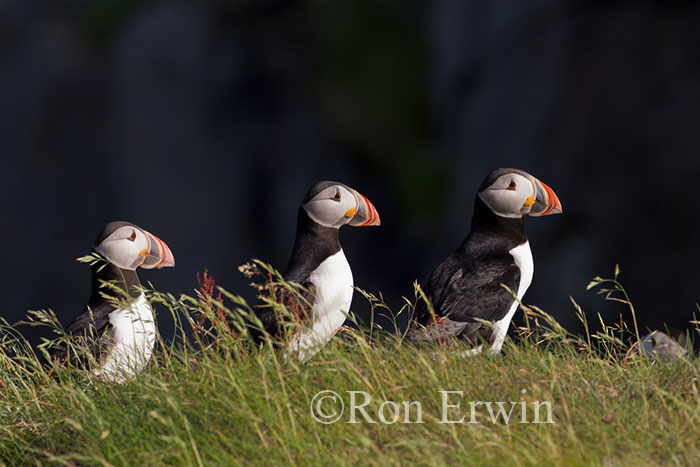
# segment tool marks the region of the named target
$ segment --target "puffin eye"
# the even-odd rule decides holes
[[[338,190],[332,199],[335,201],[340,201],[341,199],[341,195],[339,191]]]
[[[511,180],[510,183],[507,188],[509,190],[516,190],[517,186],[516,182],[513,180]]]
[[[136,232],[134,231],[133,230],[131,234],[128,238],[128,240],[133,241],[131,242],[135,241],[136,237]]]

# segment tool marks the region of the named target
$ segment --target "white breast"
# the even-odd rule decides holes
[[[113,311],[109,316],[109,322],[113,328],[115,344],[99,370],[94,372],[96,376],[100,376],[111,381],[120,382],[139,373],[149,361],[155,344],[156,330],[152,308],[143,294],[128,307]]]
[[[529,245],[529,241],[509,251],[520,271],[520,281],[516,293],[519,301],[523,298],[532,281],[534,273],[534,263],[531,251]],[[519,302],[515,301],[504,318],[494,323],[494,343],[488,351],[492,353],[499,353],[501,349],[511,321],[513,316],[519,305]]]
[[[353,281],[352,272],[342,249],[340,251],[324,260],[310,276],[310,280],[316,288],[316,292],[312,314],[312,322],[296,333],[289,345],[289,351],[296,353],[300,360],[305,361],[316,353],[320,347],[327,343],[343,324],[349,312],[353,294]]]

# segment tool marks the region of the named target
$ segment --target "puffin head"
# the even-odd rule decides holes
[[[477,196],[498,216],[510,218],[520,218],[524,215],[539,216],[562,213],[562,205],[553,190],[533,176],[522,170],[510,168],[498,168],[490,173],[484,180],[479,188]]]
[[[139,267],[149,269],[175,266],[174,257],[168,246],[161,240],[147,231],[129,222],[117,221],[108,223],[98,235],[94,245],[93,250],[120,268],[128,270],[134,270]]]
[[[314,185],[306,194],[302,202],[301,207],[312,220],[321,225],[332,228],[339,228],[346,224],[353,226],[380,226],[380,219],[377,211],[368,199],[355,190],[341,183],[330,181],[323,181]]]

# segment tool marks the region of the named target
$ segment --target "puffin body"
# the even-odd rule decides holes
[[[143,293],[127,307],[118,308],[109,314],[109,328],[111,340],[111,348],[102,363],[100,368],[94,370],[94,374],[110,380],[122,381],[124,377],[133,377],[143,369],[150,359],[156,339],[156,328],[152,309]]]
[[[286,281],[300,284],[305,290],[302,301],[289,299],[284,303],[298,318],[299,324],[289,342],[288,350],[304,362],[313,355],[341,328],[349,312],[353,293],[353,278],[351,269],[339,242],[339,230],[343,225],[362,226],[380,225],[379,215],[373,205],[363,195],[341,183],[329,181],[316,183],[306,194],[298,211],[296,237],[289,262],[284,277]],[[283,331],[280,319],[271,308],[260,308],[257,313],[267,333],[277,336]],[[261,340],[263,334],[253,332],[257,341]]]
[[[110,381],[121,382],[139,373],[149,361],[155,344],[156,328],[152,309],[141,288],[136,268],[141,267],[148,269],[174,266],[174,258],[168,246],[157,237],[133,224],[126,222],[113,222],[108,224],[97,237],[93,251],[103,260],[92,265],[92,290],[89,302],[84,310],[65,330],[68,334],[77,338],[89,355],[72,355],[70,350],[64,347],[53,357],[60,361],[66,358],[77,358],[77,362],[90,370],[92,374]]]
[[[313,300],[312,317],[308,327],[301,328],[293,337],[289,345],[289,350],[299,355],[300,360],[304,361],[314,354],[314,349],[326,344],[343,324],[349,312],[353,294],[353,278],[351,269],[342,249],[326,259],[308,276],[307,281],[315,291],[315,296]]]
[[[466,339],[474,345],[467,355],[487,350],[491,353],[499,353],[514,313],[533,279],[534,263],[528,240],[524,232],[523,215],[538,216],[561,213],[561,204],[552,190],[534,177],[519,169],[499,168],[490,173],[479,188],[475,203],[471,232],[460,246],[439,265],[432,274],[424,291],[431,307],[422,300],[417,303],[414,317],[416,326],[409,330],[407,337],[414,342],[436,340],[452,337]],[[507,286],[517,297],[517,301],[503,285]]]

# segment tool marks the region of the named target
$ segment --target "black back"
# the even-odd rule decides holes
[[[132,270],[122,269],[111,263],[107,262],[106,264],[97,264],[92,266],[92,281],[91,296],[85,309],[65,330],[72,334],[76,334],[88,326],[92,325],[98,330],[103,329],[108,322],[108,314],[116,308],[114,301],[106,297],[110,297],[119,301],[123,301],[127,298],[134,299],[139,297],[141,293],[140,287],[141,285],[137,273]],[[104,283],[112,283],[122,291],[118,291],[108,286],[103,286]],[[93,321],[88,310],[92,310]]]
[[[437,317],[448,317],[453,321],[472,322],[474,317],[494,322],[504,317],[514,301],[514,297],[500,285],[507,285],[513,292],[517,292],[520,279],[520,271],[509,252],[513,248],[527,241],[522,218],[507,218],[494,214],[477,195],[475,204],[471,231],[463,243],[438,266],[432,274],[424,291],[432,304]],[[425,326],[433,320],[427,305],[420,300],[416,307],[415,320]],[[474,331],[476,327],[465,328]],[[485,186],[491,185],[485,181]]]
[[[109,314],[118,308],[118,303],[128,299],[137,299],[141,294],[139,277],[135,271],[123,269],[109,262],[92,265],[92,286],[90,298],[86,306],[78,317],[66,327],[66,332],[71,335],[85,338],[84,344],[86,344],[95,358],[103,351],[102,347],[111,340],[111,327],[109,323]],[[67,349],[64,347],[52,355],[59,361],[66,357]],[[109,286],[103,286],[104,282],[112,284],[120,290],[116,290]],[[106,237],[120,226],[118,226],[104,236]]]
[[[283,277],[286,281],[300,284],[308,291],[302,295],[307,303],[313,303],[315,293],[315,289],[309,278],[312,272],[318,268],[321,263],[334,254],[341,250],[339,238],[339,229],[323,226],[313,221],[301,206],[298,210],[296,235],[290,259]],[[266,332],[276,336],[280,330],[280,324],[274,310],[268,307],[258,307],[255,312],[261,321]],[[330,185],[319,187],[319,183],[307,193],[302,204],[309,200],[318,192]],[[254,340],[260,340],[263,334],[258,331],[252,330]],[[285,301],[291,297],[280,297]],[[321,183],[335,184],[335,182],[323,182]]]
[[[320,225],[311,219],[304,209],[300,206],[297,219],[297,230],[291,256],[284,274],[285,280],[301,283],[306,282],[309,276],[324,260],[340,251],[341,247],[339,239],[339,229]]]

